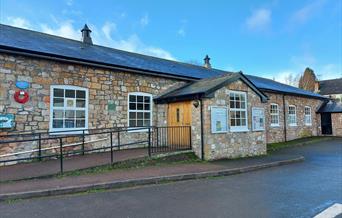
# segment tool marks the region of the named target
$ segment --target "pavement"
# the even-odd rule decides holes
[[[272,157],[294,155],[305,156],[304,162],[228,176],[207,179],[191,180],[173,183],[103,191],[91,193],[59,196],[30,199],[12,202],[0,202],[1,217],[67,217],[194,217],[198,218],[205,217],[300,217],[313,217],[336,203],[342,203],[342,139],[336,139],[299,147],[283,149],[273,154]],[[239,162],[232,161],[235,166],[239,166]],[[220,164],[228,166],[228,161]],[[262,158],[252,161],[260,162]],[[220,162],[214,164],[219,166]]]
[[[165,182],[220,176],[236,174],[271,167],[304,161],[304,158],[299,155],[289,154],[275,154],[272,155],[250,158],[231,160],[225,160],[209,162],[189,163],[183,164],[179,163],[162,166],[152,166],[140,168],[122,169],[114,170],[99,174],[90,174],[77,176],[53,177],[5,182],[0,183],[0,201],[3,200],[22,198],[28,198],[64,194],[88,191],[92,189],[109,189],[150,184],[155,184]],[[8,173],[12,173],[16,175],[23,175],[22,171],[20,172],[13,171]],[[38,165],[38,171],[43,162]],[[8,174],[2,176],[9,178]],[[14,165],[12,169],[17,169]],[[75,161],[78,163],[78,159]]]
[[[53,159],[39,162],[38,161],[34,162],[16,164],[14,165],[0,166],[0,182],[12,180],[17,180],[33,178],[41,177],[45,177],[53,175],[60,173],[60,159]],[[93,153],[82,155],[73,156],[64,158],[63,161],[64,172],[72,171],[82,169],[103,165],[110,164],[111,162],[111,156],[110,152],[103,152],[99,153]],[[115,150],[113,154],[113,162],[119,162],[131,159],[137,159],[149,156],[148,155],[148,148],[138,148],[136,149]]]

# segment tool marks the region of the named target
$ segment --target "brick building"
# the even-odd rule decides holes
[[[191,126],[191,134],[192,148],[198,156],[208,159],[230,158],[266,154],[266,143],[277,142],[321,134],[321,126],[320,117],[315,114],[326,98],[318,94],[303,90],[260,77],[246,75],[241,72],[228,72],[211,68],[209,56],[205,58],[205,63],[203,67],[123,51],[92,44],[89,27],[85,26],[82,31],[82,41],[72,40],[37,32],[4,25],[0,25],[0,116],[13,120],[12,125],[0,128],[0,134],[4,135],[21,131],[29,131],[48,130],[52,135],[62,131],[77,135],[80,131],[97,128],[109,128],[116,127],[131,128],[155,126]],[[0,155],[34,149],[38,145],[33,143],[14,143],[0,145]],[[88,142],[89,146],[101,146],[109,140],[96,137]],[[142,137],[143,131],[128,131],[122,139]]]

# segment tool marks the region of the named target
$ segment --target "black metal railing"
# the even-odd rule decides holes
[[[38,144],[36,149],[8,154],[0,155],[0,163],[36,160],[42,161],[40,160],[51,158],[56,158],[60,160],[60,172],[63,173],[64,169],[63,163],[64,161],[64,157],[74,155],[84,155],[85,153],[96,152],[110,152],[110,163],[114,164],[114,154],[116,150],[124,149],[128,149],[133,145],[141,145],[146,148],[149,156],[153,154],[167,152],[182,150],[187,150],[191,149],[191,130],[190,126],[175,126],[173,127],[150,127],[128,128],[103,128],[65,131],[51,132],[44,130],[40,130],[32,132],[17,132],[4,135],[0,135],[0,146],[7,144],[16,143],[35,142]],[[106,136],[105,140],[109,139],[109,145],[97,147],[86,148],[85,143],[95,143],[98,141],[92,142],[85,142],[85,137],[94,136],[99,135]],[[121,138],[124,133],[139,133],[146,136],[139,140],[131,142],[121,143]],[[52,141],[53,146],[43,148],[43,143],[45,143],[51,144]],[[69,138],[74,138],[70,141],[77,142],[72,144],[66,144]],[[80,147],[80,149],[73,150],[74,147]],[[114,143],[114,137],[116,137],[116,143]],[[68,151],[71,147],[72,151]],[[46,152],[51,150],[54,152]],[[25,155],[25,157],[19,157]]]

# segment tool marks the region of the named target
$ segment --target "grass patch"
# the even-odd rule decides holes
[[[286,142],[273,143],[267,144],[267,151],[271,152],[274,151],[285,148],[289,147],[293,147],[298,146],[310,144],[312,143],[326,140],[331,139],[331,137],[319,136],[314,136],[312,137],[302,138],[293,140]]]
[[[84,169],[67,172],[66,171],[63,175],[59,175],[56,177],[77,176],[90,174],[94,174],[105,173],[113,170],[124,169],[137,169],[146,167],[151,166],[162,166],[176,164],[191,163],[204,162],[197,157],[194,153],[190,152],[189,153],[185,153],[168,156],[156,158],[148,158],[148,157],[140,159],[123,161],[118,163],[105,165]]]

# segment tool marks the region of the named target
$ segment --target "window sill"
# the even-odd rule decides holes
[[[312,126],[312,124],[305,124],[305,126]]]
[[[270,127],[275,128],[279,128],[281,126],[278,124],[276,125],[270,125]]]
[[[148,132],[148,127],[128,127],[127,132],[133,133],[138,132]],[[152,133],[152,129],[151,127],[151,131]]]
[[[293,125],[288,124],[290,125],[287,126],[292,127],[297,127],[297,124]]]
[[[83,129],[77,129],[73,130],[52,130],[50,131],[49,129],[49,135],[82,135],[83,133]],[[84,130],[84,134],[88,134],[89,133],[88,130]]]
[[[232,129],[231,127],[230,132],[248,132],[251,131],[247,128],[241,129]]]

